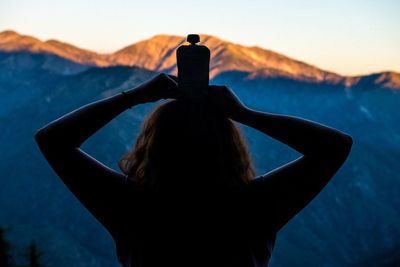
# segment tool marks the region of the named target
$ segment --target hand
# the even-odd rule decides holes
[[[209,85],[208,89],[208,93],[209,99],[225,116],[234,120],[238,120],[243,111],[247,109],[247,108],[231,90],[226,86]]]
[[[178,89],[177,81],[177,77],[163,73],[162,73],[143,83],[136,88],[134,90],[138,103],[142,103],[155,102],[162,99],[167,99],[171,98],[176,99],[181,95]]]

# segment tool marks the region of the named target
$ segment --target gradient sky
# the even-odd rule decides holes
[[[111,52],[135,42],[161,33],[180,35],[184,36],[189,33],[207,33],[229,41],[246,45],[255,45],[269,49],[340,74],[353,75],[389,70],[400,72],[400,0],[277,0],[273,1],[265,0],[209,0],[185,1],[171,0],[167,1],[89,0],[71,0],[67,1],[47,0],[0,0],[0,31],[11,29],[23,34],[32,35],[42,39],[57,39],[99,52]]]

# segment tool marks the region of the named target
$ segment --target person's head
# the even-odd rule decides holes
[[[224,117],[212,107],[178,100],[172,100],[157,107],[148,117],[145,121],[133,148],[119,160],[119,166],[123,173],[143,184],[151,186],[161,186],[175,183],[195,185],[218,186],[236,186],[248,183],[254,176],[254,170],[247,147],[239,130],[231,120]]]

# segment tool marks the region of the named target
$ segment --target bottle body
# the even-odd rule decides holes
[[[195,99],[200,98],[204,95],[209,84],[209,72],[210,54],[210,50],[206,46],[193,44],[187,45],[183,45],[178,48],[176,53],[177,57],[178,77],[178,86],[190,97]]]

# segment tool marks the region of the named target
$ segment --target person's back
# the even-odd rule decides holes
[[[170,191],[163,193],[151,193],[144,189],[142,194],[137,192],[138,188],[136,184],[133,194],[128,195],[132,197],[127,203],[131,203],[135,212],[129,213],[129,204],[127,206],[126,220],[121,228],[121,234],[116,240],[118,255],[124,266],[128,266],[131,261],[137,266],[263,266],[270,256],[266,252],[273,247],[275,237],[275,232],[268,232],[267,224],[263,224],[261,229],[255,229],[256,225],[262,225],[253,220],[263,220],[254,214],[254,206],[250,187],[245,187],[240,190],[189,190],[182,192]]]
[[[350,136],[339,131],[313,122],[294,117],[255,111],[245,107],[226,86],[210,86],[208,92],[208,104],[213,108],[197,112],[203,108],[191,106],[178,90],[175,77],[162,74],[136,88],[90,104],[67,114],[37,131],[35,138],[41,150],[51,166],[71,191],[108,231],[115,240],[118,258],[124,267],[183,266],[230,266],[251,267],[267,265],[272,252],[276,235],[283,226],[309,203],[326,185],[346,159],[351,149],[352,141]],[[91,157],[80,149],[81,144],[120,113],[135,105],[156,101],[163,98],[176,98],[156,109],[146,121],[133,149],[121,158],[119,162],[122,174],[111,169]],[[303,155],[299,158],[277,169],[256,177],[246,146],[232,120],[254,128],[291,147]]]

